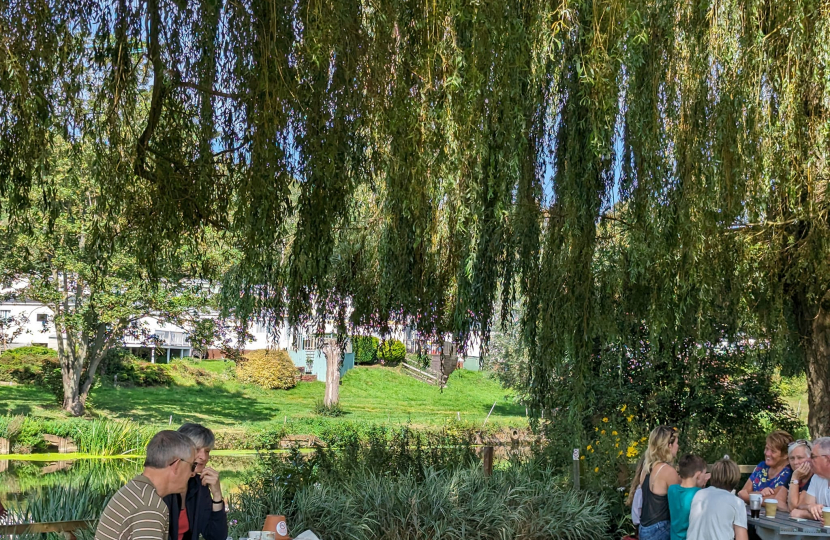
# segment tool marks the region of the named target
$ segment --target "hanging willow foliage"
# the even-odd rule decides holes
[[[407,321],[429,335],[451,334],[463,345],[475,331],[487,336],[498,302],[506,314],[517,296],[524,298],[523,336],[530,353],[530,393],[536,413],[559,405],[553,394],[570,396],[571,415],[580,422],[589,411],[598,359],[610,351],[658,351],[682,361],[684,343],[707,347],[752,337],[783,351],[791,345],[803,354],[810,381],[811,429],[830,433],[830,270],[828,266],[828,136],[830,121],[830,4],[825,0],[607,0],[9,0],[0,9],[0,186],[11,219],[35,188],[49,205],[47,149],[56,135],[95,145],[96,174],[104,188],[99,242],[109,242],[108,216],[125,215],[142,230],[138,255],[151,271],[182,248],[194,249],[206,228],[224,232],[241,257],[225,281],[225,301],[241,315],[304,323],[323,312],[336,314],[341,325],[384,327],[391,321]]]

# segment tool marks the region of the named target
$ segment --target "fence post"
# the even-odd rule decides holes
[[[485,477],[489,477],[492,475],[493,465],[494,448],[491,446],[485,446],[482,450],[483,469]]]
[[[578,447],[573,450],[573,461],[572,470],[573,482],[574,490],[580,490],[580,463],[579,455],[580,451]]]

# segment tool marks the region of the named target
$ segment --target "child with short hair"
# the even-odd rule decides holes
[[[710,487],[698,491],[693,497],[690,513],[687,540],[748,540],[747,519],[746,508],[744,502],[732,493],[740,479],[740,470],[736,463],[726,456],[712,466],[710,481]]]
[[[707,471],[707,465],[704,459],[697,455],[687,454],[680,459],[678,465],[678,471],[681,482],[668,487],[668,499],[671,522],[671,540],[686,540],[691,506],[693,498],[698,491],[705,486],[709,478]]]

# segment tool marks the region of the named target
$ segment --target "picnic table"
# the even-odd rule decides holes
[[[756,533],[763,540],[795,540],[805,538],[830,538],[830,528],[824,527],[822,522],[811,520],[798,520],[791,518],[788,512],[778,510],[775,518],[769,518],[765,516],[763,510],[760,518],[752,518],[747,507],[747,523],[755,526]]]

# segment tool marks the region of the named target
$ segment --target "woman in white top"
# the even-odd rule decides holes
[[[639,531],[640,518],[642,507],[642,490],[640,484],[640,477],[641,477],[644,464],[645,456],[642,456],[638,462],[634,473],[626,502],[627,506],[631,507],[631,516],[635,531]],[[635,536],[637,536],[637,532],[635,532]]]
[[[710,487],[698,491],[692,500],[689,521],[687,540],[748,540],[746,507],[743,501],[732,493],[740,479],[740,471],[738,465],[727,457],[712,465]]]

